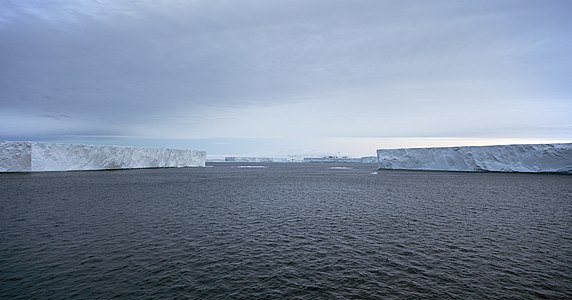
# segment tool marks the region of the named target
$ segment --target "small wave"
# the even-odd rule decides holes
[[[267,166],[236,166],[236,168],[267,168]]]
[[[353,169],[350,167],[331,167],[328,169],[339,170],[344,170]]]

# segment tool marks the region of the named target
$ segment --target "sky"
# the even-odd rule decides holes
[[[368,156],[383,148],[559,142],[572,142],[572,0],[441,1],[321,0],[0,0],[0,140],[25,140],[207,150],[208,156],[244,156],[333,155]]]

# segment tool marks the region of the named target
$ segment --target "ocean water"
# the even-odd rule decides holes
[[[404,299],[427,298],[456,299],[572,299],[572,176],[520,174],[383,171],[373,174],[376,166],[355,164],[249,164],[266,168],[252,168],[245,164],[218,163],[209,168],[166,169],[22,174],[0,174],[0,299]]]

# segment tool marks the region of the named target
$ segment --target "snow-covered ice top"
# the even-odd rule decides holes
[[[152,168],[175,167],[192,167],[205,166],[206,153],[205,151],[151,148],[143,148],[99,145],[69,144],[33,142],[0,142],[0,172],[25,172],[48,171],[94,170],[111,169]]]
[[[484,171],[507,172],[551,172],[572,174],[572,142],[563,144],[531,144],[509,145],[430,148],[386,149],[377,150],[379,168],[384,169],[436,170],[453,171]]]

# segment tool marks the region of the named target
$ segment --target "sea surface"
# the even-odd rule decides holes
[[[467,299],[572,299],[572,176],[521,174],[398,171],[375,171],[375,165],[345,164],[261,164],[215,163],[206,168],[161,169],[17,174],[0,174],[0,299],[413,299],[418,298]]]

